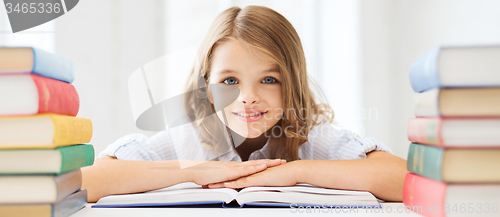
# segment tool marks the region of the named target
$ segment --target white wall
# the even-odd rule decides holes
[[[363,0],[361,6],[363,75],[364,99],[363,103],[366,108],[377,108],[379,112],[378,118],[364,120],[367,136],[373,136],[389,145],[397,155],[406,158],[409,144],[406,135],[406,125],[409,118],[413,117],[412,102],[414,94],[409,84],[408,71],[411,63],[433,48],[439,45],[492,44],[500,44],[500,14],[498,10],[500,6],[500,1],[484,0],[469,1],[465,0],[443,0],[439,1],[427,0],[414,1],[410,0]]]
[[[106,146],[127,133],[141,132],[151,136],[154,132],[147,132],[137,129],[132,116],[127,87],[128,78],[131,73],[144,64],[164,54],[164,24],[163,1],[159,0],[153,1],[138,1],[126,0],[106,1],[88,0],[79,2],[77,6],[67,14],[56,20],[56,53],[74,61],[76,72],[76,79],[74,84],[80,96],[81,106],[78,116],[90,118],[93,122],[94,132],[91,143],[95,146],[96,154],[103,150]]]

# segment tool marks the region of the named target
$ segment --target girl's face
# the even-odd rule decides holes
[[[240,93],[236,100],[223,109],[227,119],[226,125],[232,130],[242,136],[249,138],[256,138],[276,124],[281,118],[283,114],[281,83],[281,78],[278,66],[265,54],[257,49],[248,47],[244,44],[236,40],[229,40],[217,46],[213,52],[213,56],[211,61],[211,74],[209,80],[209,84],[216,84],[233,85],[239,88]],[[220,111],[218,115],[221,121],[225,122]],[[211,100],[213,105],[213,96]]]

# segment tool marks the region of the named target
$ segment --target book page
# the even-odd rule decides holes
[[[161,189],[136,194],[114,195],[101,198],[96,204],[99,205],[114,205],[121,204],[119,205],[136,204],[167,204],[188,202],[211,201],[223,201],[229,203],[239,193],[235,190],[226,188],[214,189],[203,189],[202,186],[191,183],[182,183],[180,184]]]
[[[235,197],[238,193],[236,190],[227,188],[211,189],[203,189],[201,185],[198,185],[192,182],[185,182],[187,183],[182,183],[161,189],[154,190],[146,192],[140,194],[157,195],[171,195],[176,194],[197,193],[209,193],[218,192],[230,195],[231,197]]]
[[[250,192],[266,191],[285,192],[299,192],[316,194],[337,195],[371,195],[371,193],[364,191],[341,190],[335,189],[329,189],[315,186],[307,184],[298,184],[294,186],[282,187],[248,187],[243,189],[238,193],[240,194]]]
[[[378,202],[374,196],[370,192],[332,189],[323,188],[307,184],[298,184],[298,185],[286,187],[249,187],[241,190],[235,198],[240,205],[251,203],[252,204],[301,204],[324,205],[354,205],[359,207],[368,206],[378,206]]]
[[[374,206],[378,205],[376,198],[370,194],[356,194],[352,195],[340,194],[335,195],[327,194],[321,194],[298,192],[281,192],[259,191],[254,192],[249,192],[237,195],[236,198],[237,202],[241,205],[248,203],[273,203],[296,204],[330,205],[365,205]]]

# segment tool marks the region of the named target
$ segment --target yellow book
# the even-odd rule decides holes
[[[92,135],[92,123],[90,119],[54,114],[39,114],[41,115],[25,116],[20,116],[0,117],[0,149],[13,149],[36,148],[53,148],[90,142]]]

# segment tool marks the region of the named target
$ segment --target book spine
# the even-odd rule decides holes
[[[442,132],[442,118],[411,118],[408,123],[407,132],[408,140],[412,142],[441,147],[444,146],[441,132]]]
[[[92,134],[92,123],[90,119],[60,115],[51,115],[52,120],[55,128],[54,143],[52,144],[56,145],[73,144],[87,143],[91,140]]]
[[[438,181],[442,181],[442,162],[444,153],[444,149],[439,148],[420,144],[416,143],[411,143],[409,150],[407,161],[407,170],[413,173],[433,179]]]
[[[446,191],[446,183],[440,182],[422,177],[411,173],[407,173],[404,183],[403,190],[403,202],[405,206],[409,209],[418,214],[430,217],[445,217],[444,206]]]
[[[410,81],[412,87],[415,92],[422,92],[429,89],[437,87],[441,87],[438,71],[438,59],[441,48],[438,47],[411,64],[409,73]]]
[[[0,211],[1,217],[52,217],[52,205],[50,204],[27,204],[29,205],[23,204],[0,204]]]
[[[34,48],[32,48],[33,52],[33,56],[34,60],[32,72],[39,75],[51,78],[69,83],[73,82],[75,78],[74,71],[73,62],[70,60],[42,50]]]
[[[39,102],[38,113],[52,113],[72,116],[76,116],[78,112],[79,108],[79,97],[77,92],[74,86],[70,84],[49,78],[44,77],[32,74],[31,76],[35,84],[38,91],[39,98]]]
[[[87,204],[87,191],[86,189],[82,189],[59,202],[53,205],[52,213],[52,217],[67,217],[81,209]]]
[[[64,198],[68,196],[81,188],[82,182],[82,176],[81,171],[82,170],[78,169],[70,172],[65,173],[55,176],[54,175],[54,180],[56,187],[57,191],[56,196],[57,194],[56,199],[55,201],[59,201]]]
[[[62,147],[58,148],[61,154],[61,168],[60,173],[64,173],[70,171],[83,167],[92,165],[94,161],[94,150],[92,145],[77,145]]]

